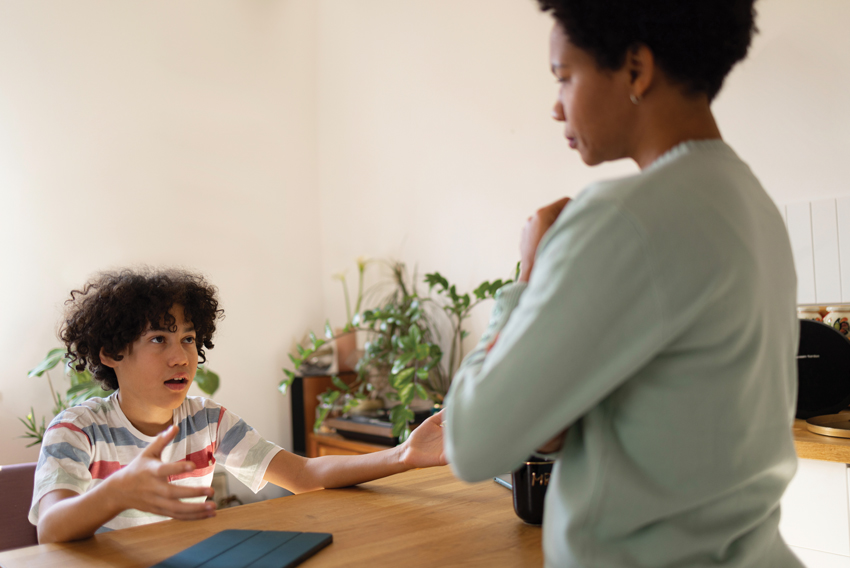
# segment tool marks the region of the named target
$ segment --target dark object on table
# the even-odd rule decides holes
[[[523,465],[512,473],[512,481],[513,503],[516,514],[526,523],[532,525],[538,525],[542,524],[544,508],[544,501],[554,461],[544,459],[531,456]]]
[[[372,443],[393,446],[397,445],[399,441],[397,437],[392,436],[392,424],[389,419],[389,410],[381,409],[363,415],[331,418],[325,420],[325,425],[335,429],[338,434],[346,438]],[[415,412],[413,424],[418,425],[427,419],[431,414],[430,410]]]
[[[796,418],[807,419],[815,416],[835,414],[850,405],[850,341],[830,326],[811,320],[800,320],[800,343],[797,356],[798,374],[798,392]]]
[[[328,533],[308,533],[281,531],[224,530],[169,558],[154,566],[153,568],[195,568],[201,566],[236,568],[286,568],[296,566],[332,542],[332,535]]]

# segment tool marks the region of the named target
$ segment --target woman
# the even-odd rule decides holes
[[[563,199],[539,210],[528,222],[521,237],[521,275],[517,283],[503,289],[481,343],[464,361],[447,399],[447,454],[457,475],[471,482],[517,468],[536,448],[555,452],[556,462],[547,493],[542,535],[547,566],[599,567],[801,566],[778,532],[780,498],[797,465],[791,433],[796,393],[796,278],[786,230],[777,209],[744,162],[722,140],[709,106],[730,69],[746,55],[754,28],[753,0],[686,1],[538,0],[555,18],[550,44],[551,66],[560,86],[552,116],[564,124],[566,139],[588,165],[629,157],[642,169],[638,175],[591,185],[568,204]]]

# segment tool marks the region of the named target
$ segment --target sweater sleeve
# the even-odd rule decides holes
[[[446,450],[456,476],[469,481],[477,481],[515,469],[528,456],[600,402],[657,354],[664,340],[662,307],[653,278],[654,270],[639,225],[614,202],[593,198],[571,202],[540,243],[529,285],[512,285],[498,297],[489,328],[475,350],[465,359],[453,381],[447,400]]]

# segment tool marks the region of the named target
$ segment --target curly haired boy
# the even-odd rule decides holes
[[[215,516],[211,485],[215,462],[219,462],[255,493],[270,482],[296,493],[324,488],[348,486],[411,469],[445,464],[440,414],[423,423],[404,444],[388,450],[361,456],[330,456],[308,459],[291,453],[266,440],[235,414],[207,398],[186,396],[199,362],[205,362],[205,348],[211,349],[217,321],[224,316],[214,288],[198,275],[176,270],[125,270],[102,273],[71,295],[60,334],[72,362],[79,371],[87,367],[104,389],[116,391],[106,398],[93,398],[56,416],[43,438],[29,520],[37,526],[40,543],[69,541],[89,537],[96,532],[136,526],[171,518],[189,520]]]

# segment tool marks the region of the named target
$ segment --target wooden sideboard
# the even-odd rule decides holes
[[[310,432],[307,436],[307,449],[306,453],[307,457],[316,457],[328,455],[359,455],[389,449],[390,446],[381,445],[354,440],[347,439],[337,434],[329,433],[316,433]]]

